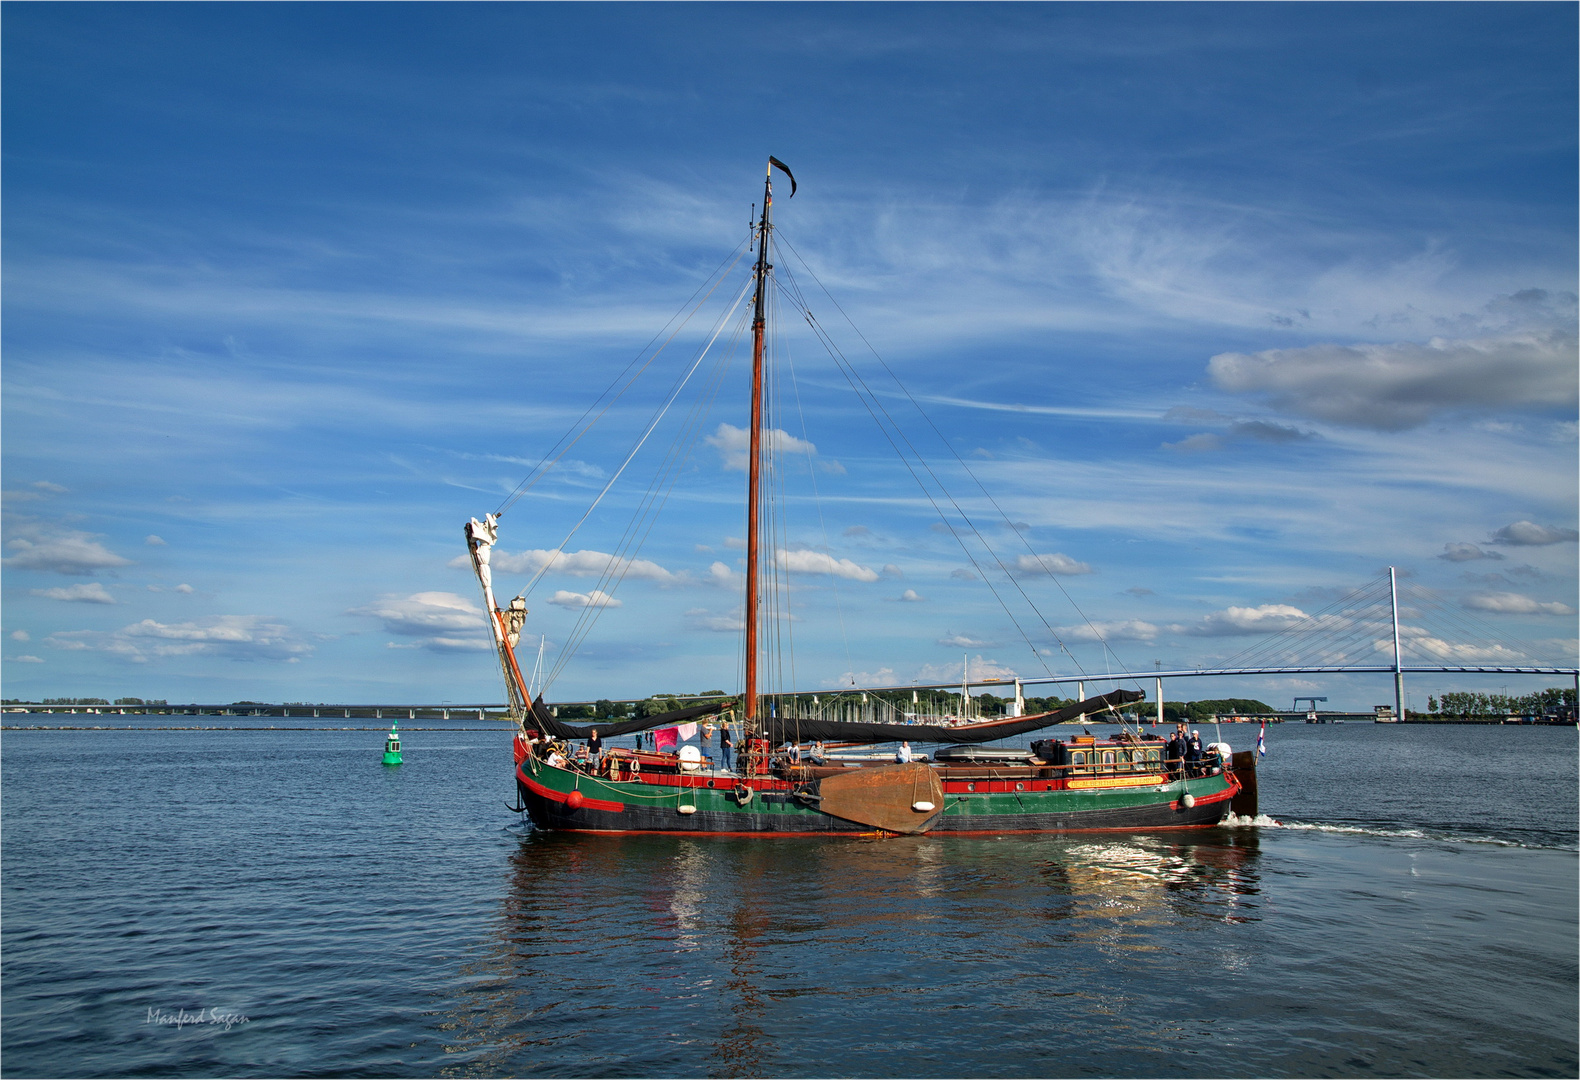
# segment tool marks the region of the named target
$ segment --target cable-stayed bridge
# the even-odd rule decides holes
[[[1154,681],[1157,702],[1161,708],[1163,679],[1304,674],[1392,674],[1395,682],[1395,716],[1404,717],[1404,675],[1425,673],[1546,675],[1573,678],[1580,697],[1580,670],[1572,656],[1556,656],[1566,643],[1529,641],[1509,635],[1429,589],[1400,581],[1394,567],[1385,574],[1310,614],[1288,605],[1275,606],[1272,617],[1283,625],[1211,667],[1085,672],[1015,679],[1017,699],[1024,685],[1078,684],[1084,700],[1086,683]],[[1545,605],[1525,600],[1526,608],[1515,613],[1575,614],[1563,604]],[[1003,685],[1004,679],[948,684],[975,687]]]

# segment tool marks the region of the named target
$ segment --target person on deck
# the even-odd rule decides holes
[[[1165,745],[1165,761],[1168,774],[1171,780],[1180,778],[1184,751],[1184,739],[1180,730],[1176,729]]]
[[[912,761],[912,752],[908,741],[902,741],[895,759],[899,763],[908,763]]]
[[[1203,750],[1199,730],[1191,731],[1185,746],[1185,755],[1186,768],[1188,775],[1195,776],[1199,774]]]
[[[733,744],[730,734],[728,724],[721,724],[719,738],[720,753],[723,770],[734,772],[733,757]]]
[[[810,748],[808,758],[811,764],[821,766],[827,764],[827,756],[825,747],[821,741],[818,740],[813,742]]]
[[[596,729],[592,729],[586,743],[589,757],[596,763],[601,754],[602,746],[602,741]]]

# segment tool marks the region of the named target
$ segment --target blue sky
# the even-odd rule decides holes
[[[1109,663],[1059,585],[1132,667],[1213,665],[1397,564],[1441,606],[1413,622],[1419,639],[1472,658],[1485,626],[1532,646],[1528,659],[1576,662],[1576,13],[1573,5],[6,5],[4,9],[4,687],[6,696],[131,695],[179,700],[500,700],[470,574],[454,565],[465,519],[491,510],[743,237],[768,153],[791,164],[801,192],[776,199],[780,230],[951,441],[928,451],[1000,552],[1044,554],[1059,572],[1021,579],[1031,602],[1006,613],[979,582],[815,341],[785,337],[801,408],[782,398],[778,424],[804,449],[785,482],[795,685],[951,679],[968,654],[977,673],[1104,671]],[[734,364],[641,560],[549,691],[559,700],[737,687],[740,489],[727,427],[745,426],[743,365]],[[559,544],[648,415],[658,388],[624,401],[561,469],[507,514],[499,549],[517,571]],[[653,466],[639,462],[609,496],[533,591],[527,633],[554,663]],[[1386,679],[1310,677],[1181,682],[1171,697],[1328,695],[1335,706],[1387,700]],[[1552,680],[1421,678],[1411,690],[1525,688]],[[1022,547],[953,460],[966,460],[1026,539]],[[870,374],[880,371],[848,331],[841,345]],[[505,596],[530,577],[502,569]]]

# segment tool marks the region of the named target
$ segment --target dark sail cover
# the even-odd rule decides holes
[[[734,699],[723,699],[717,702],[675,710],[653,716],[626,721],[594,724],[582,727],[563,723],[553,716],[540,699],[532,704],[533,721],[543,733],[555,739],[570,740],[586,740],[593,730],[597,730],[603,739],[681,723],[732,708],[736,703]]]
[[[899,742],[973,744],[1009,738],[1143,699],[1145,693],[1120,689],[1104,695],[1073,704],[1054,712],[1005,722],[956,727],[924,725],[830,721],[806,718],[767,717],[763,722],[763,732],[777,747],[781,742],[815,740],[861,743]]]

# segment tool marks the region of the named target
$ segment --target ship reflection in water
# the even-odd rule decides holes
[[[705,1060],[709,1076],[824,1074],[838,1060],[844,1072],[948,1073],[945,1031],[980,1039],[1008,1039],[1018,1022],[1048,1023],[1050,1002],[1112,1022],[1136,996],[1132,978],[1150,982],[1166,971],[1217,979],[1243,966],[1252,946],[1222,929],[1258,921],[1258,850],[1255,830],[1220,829],[1182,834],[808,840],[525,834],[512,854],[496,931],[467,966],[468,988],[445,1003],[442,1025],[461,1074],[694,1075]],[[1145,1031],[1165,1039],[1164,1029],[1143,1016]]]

